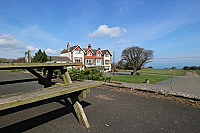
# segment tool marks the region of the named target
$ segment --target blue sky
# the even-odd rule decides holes
[[[116,59],[116,63],[121,57],[121,51],[128,47],[135,46],[139,46],[147,49],[151,49],[155,51],[155,59],[146,66],[152,65],[153,67],[160,68],[176,66],[180,68],[186,65],[190,66],[195,65],[200,66],[200,0],[116,0],[75,0],[71,1],[67,0],[61,0],[57,1],[53,0],[0,0],[0,57],[12,58],[16,58],[24,56],[24,51],[28,49],[32,49],[32,54],[39,49],[45,50],[48,55],[59,55],[60,50],[65,48],[68,41],[71,46],[78,44],[85,48],[90,43],[95,48],[109,49],[111,52],[115,51]]]

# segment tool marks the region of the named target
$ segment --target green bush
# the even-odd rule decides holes
[[[84,71],[83,71],[85,78],[85,79],[92,80],[102,80],[103,76],[104,78],[104,73],[101,72],[96,69],[88,69]]]
[[[73,67],[70,71],[69,69],[69,74],[71,78],[72,81],[78,80],[82,81],[84,78],[85,80],[85,78],[84,74],[82,70],[78,70],[74,68]]]
[[[68,71],[72,81],[81,81],[85,79],[88,80],[97,80],[104,81],[108,81],[110,82],[112,78],[111,76],[105,76],[104,73],[99,71],[99,70],[93,68],[91,69],[82,70],[78,70],[74,68],[72,68],[72,69]],[[54,70],[54,74],[57,75],[62,78],[61,71],[59,70]]]
[[[11,69],[10,72],[21,72],[25,71],[25,69]]]
[[[54,74],[60,77],[62,77],[61,72],[61,71],[57,69],[58,70],[54,70]]]

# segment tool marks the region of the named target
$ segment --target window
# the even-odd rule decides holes
[[[87,56],[92,56],[92,53],[87,53]]]
[[[75,50],[76,55],[77,54],[80,54],[81,52],[81,50]]]
[[[104,70],[109,70],[109,67],[105,67]]]
[[[96,55],[100,57],[101,55],[102,54],[98,54]]]
[[[111,61],[107,60],[106,59],[105,64],[109,64],[110,62]]]
[[[109,54],[105,54],[105,57],[109,57]]]
[[[97,63],[101,63],[101,60],[97,59]]]
[[[97,65],[101,65],[102,64],[102,60],[101,59],[97,59],[96,62]]]
[[[81,59],[75,59],[75,62],[81,62]]]
[[[79,67],[75,68],[78,70],[81,70],[81,68]]]
[[[92,63],[92,60],[91,59],[87,59],[87,63]]]

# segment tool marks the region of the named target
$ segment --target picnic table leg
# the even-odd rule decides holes
[[[78,93],[73,93],[69,95],[71,96],[70,97],[75,111],[78,119],[81,125],[86,126],[84,127],[89,128],[90,126],[84,111],[80,103],[79,102],[78,94],[79,95]]]
[[[62,73],[63,79],[65,84],[72,84],[72,83],[69,73],[68,73],[67,69],[60,69],[61,71],[61,75]]]
[[[42,74],[45,78],[46,74],[46,70],[45,67],[42,71]]]
[[[48,69],[47,80],[51,82],[52,77],[54,69]]]
[[[51,87],[51,82],[43,77],[34,70],[30,68],[27,68],[28,71],[37,77],[38,77],[38,83],[44,85],[46,87]]]

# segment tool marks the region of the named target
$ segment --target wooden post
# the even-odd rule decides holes
[[[28,63],[31,63],[31,52],[32,51],[28,50]]]
[[[61,75],[62,73],[63,79],[65,84],[72,84],[72,82],[68,72],[67,69],[60,69],[61,71]]]
[[[46,69],[44,69],[46,68],[42,69],[42,74],[45,78],[46,76]]]
[[[114,76],[115,68],[115,53],[113,49],[113,74]],[[111,67],[111,69],[112,69],[112,68]]]
[[[69,95],[71,96],[70,97],[75,111],[78,119],[81,125],[82,125],[87,128],[91,127],[90,126],[84,111],[80,103],[79,104],[78,93],[73,93]]]
[[[149,79],[146,79],[145,83],[148,84],[149,84]]]

